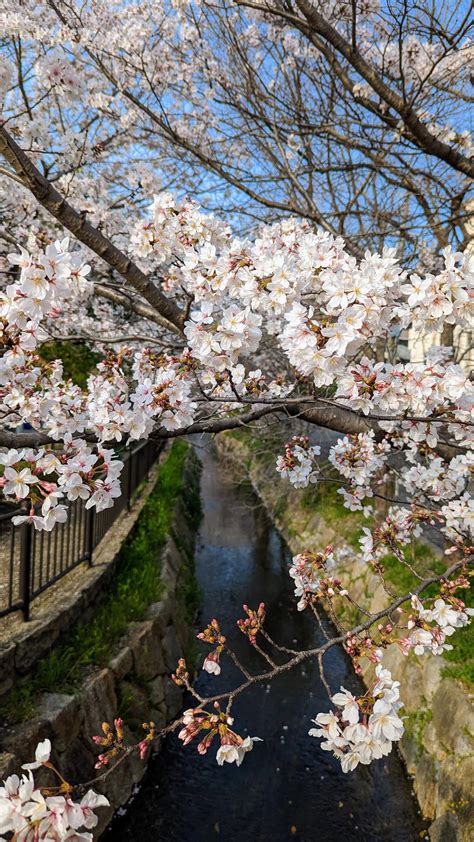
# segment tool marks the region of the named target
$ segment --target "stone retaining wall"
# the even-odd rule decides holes
[[[414,787],[423,815],[432,821],[429,831],[431,842],[471,842],[473,835],[474,729],[474,697],[465,684],[442,676],[442,670],[447,664],[442,657],[428,656],[419,659],[416,655],[403,656],[397,646],[391,646],[384,655],[384,663],[400,683],[407,719],[405,723],[406,731],[400,743],[400,750],[408,771],[413,777]],[[247,477],[293,553],[297,554],[308,548],[316,549],[338,542],[338,534],[317,514],[301,507],[301,492],[296,491],[273,474],[271,481],[257,459],[247,468]],[[336,571],[338,576],[359,604],[374,613],[384,608],[387,598],[378,578],[368,566],[352,557]],[[243,478],[242,469],[248,462],[248,451],[244,444],[229,435],[218,439],[219,453]],[[364,680],[371,682],[373,675],[373,666],[369,664],[364,673]]]
[[[49,693],[42,696],[35,719],[13,727],[3,735],[3,751],[0,755],[0,780],[14,772],[18,773],[21,764],[32,759],[37,742],[48,737],[53,745],[52,759],[66,779],[76,783],[94,778],[94,765],[97,753],[91,739],[92,735],[100,733],[102,721],[112,722],[118,714],[126,720],[125,735],[128,742],[136,742],[143,733],[141,724],[152,719],[160,729],[179,712],[182,704],[182,692],[169,678],[179,659],[187,650],[193,636],[183,598],[184,577],[188,577],[194,551],[196,525],[181,498],[177,500],[172,527],[161,557],[161,565],[157,562],[157,572],[165,588],[163,598],[148,607],[146,619],[131,624],[106,667],[90,675],[74,695]],[[94,834],[96,839],[103,832],[116,809],[128,801],[134,787],[145,774],[146,765],[133,753],[96,788],[108,797],[111,807],[99,809],[99,824]],[[186,458],[184,469],[184,486],[198,494],[199,462],[191,449]]]

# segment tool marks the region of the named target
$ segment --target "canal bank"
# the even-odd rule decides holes
[[[97,752],[92,736],[101,732],[101,722],[112,722],[118,715],[126,721],[125,734],[127,744],[137,743],[143,736],[143,723],[153,720],[158,730],[174,718],[182,708],[182,692],[170,679],[179,658],[193,651],[194,637],[192,630],[196,598],[193,564],[194,543],[199,519],[199,464],[193,451],[183,442],[177,442],[164,453],[156,481],[133,528],[120,549],[112,578],[108,579],[99,608],[87,621],[61,634],[50,655],[38,662],[36,672],[6,697],[0,716],[0,780],[20,770],[21,764],[32,760],[38,742],[50,738],[53,747],[52,760],[66,780],[76,784],[93,779]],[[127,802],[146,770],[146,765],[133,752],[104,779],[94,784],[94,789],[106,795],[111,805],[98,810],[99,823],[93,834],[96,839],[107,825],[115,811]]]
[[[193,745],[184,748],[175,735],[167,737],[158,755],[151,761],[145,780],[123,816],[116,817],[104,839],[108,842],[174,840],[178,842],[209,842],[213,839],[271,842],[287,840],[334,842],[351,839],[372,842],[412,842],[422,838],[424,829],[410,783],[396,754],[344,776],[338,763],[307,735],[314,715],[330,706],[315,664],[308,663],[262,687],[254,687],[236,700],[233,710],[237,732],[263,738],[240,766],[217,767],[214,747],[202,758]],[[309,617],[296,611],[288,569],[289,549],[256,500],[243,497],[212,447],[202,440],[196,444],[203,467],[201,486],[203,518],[196,549],[196,574],[202,593],[199,626],[203,628],[212,617],[216,616],[233,649],[252,671],[262,670],[261,656],[250,648],[236,626],[244,602],[254,607],[262,600],[267,604],[268,632],[278,640],[302,648],[319,643],[322,634]],[[334,690],[341,684],[357,692],[361,687],[342,648],[333,648],[326,658],[327,677]],[[240,679],[235,667],[224,658],[221,677],[200,673],[197,686],[203,695],[227,689]]]
[[[472,684],[467,683],[470,672],[469,658],[464,656],[469,645],[459,639],[468,632],[462,630],[456,637],[454,649],[449,660],[439,656],[403,656],[397,646],[390,646],[384,656],[384,663],[401,683],[401,695],[405,705],[405,733],[399,745],[405,766],[412,777],[415,792],[423,814],[428,820],[430,842],[470,842],[473,837],[474,817],[472,793],[474,777],[474,710]],[[249,436],[229,434],[218,438],[219,455],[238,483],[251,486],[295,555],[307,548],[318,550],[330,543],[342,551],[343,560],[336,573],[358,604],[374,614],[388,603],[379,579],[367,565],[356,558],[360,528],[360,516],[345,509],[338,500],[331,499],[327,484],[320,492],[313,486],[305,490],[295,490],[285,481],[278,478],[274,469],[275,455],[268,446],[258,445]],[[411,585],[396,559],[387,557],[385,574],[397,593],[408,593]],[[341,600],[338,610],[348,628],[364,618]],[[432,547],[421,547],[417,564],[433,563]],[[370,686],[374,676],[374,666],[367,662],[362,675]],[[319,431],[315,428],[315,443]]]

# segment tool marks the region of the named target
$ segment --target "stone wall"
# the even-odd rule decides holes
[[[182,704],[182,691],[168,677],[176,667],[178,659],[186,653],[194,636],[184,596],[193,558],[196,530],[195,513],[188,512],[185,495],[176,503],[171,531],[157,566],[157,572],[164,586],[164,593],[160,601],[149,606],[146,618],[140,622],[131,623],[106,667],[89,675],[74,695],[47,693],[41,698],[35,718],[5,731],[0,759],[0,780],[19,769],[21,764],[32,759],[37,742],[48,737],[53,745],[52,759],[65,778],[76,783],[94,778],[94,764],[97,753],[91,739],[92,735],[100,733],[102,721],[112,722],[118,714],[126,720],[125,735],[128,742],[136,742],[143,733],[141,724],[152,719],[160,729],[179,712]],[[108,797],[111,807],[99,809],[99,824],[95,832],[95,839],[102,833],[117,808],[125,804],[145,772],[147,766],[133,753],[103,781],[93,787]],[[199,462],[191,449],[184,464],[184,487],[197,495],[199,486]]]
[[[408,772],[413,778],[414,787],[423,815],[432,822],[429,831],[431,842],[471,842],[473,835],[473,810],[472,795],[474,776],[474,696],[466,685],[442,676],[442,670],[447,664],[442,657],[428,656],[421,658],[413,655],[403,656],[395,645],[384,654],[384,663],[401,683],[406,719],[406,731],[399,746]],[[318,549],[332,543],[340,544],[334,528],[324,522],[318,513],[301,507],[301,493],[282,483],[275,474],[269,475],[257,458],[244,470],[247,476],[294,555],[307,548]],[[359,604],[374,613],[382,609],[386,603],[386,596],[379,579],[369,567],[352,556],[336,573]],[[220,437],[218,444],[221,455],[241,478],[245,479],[243,467],[249,464],[249,452],[243,443],[230,436]],[[363,676],[366,681],[371,681],[374,667],[369,664]]]

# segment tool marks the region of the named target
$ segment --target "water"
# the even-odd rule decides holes
[[[238,698],[233,709],[237,733],[262,737],[239,769],[234,764],[218,767],[215,760],[217,745],[201,758],[192,744],[184,749],[174,733],[168,737],[159,755],[151,763],[143,785],[124,817],[114,820],[106,841],[175,842],[255,842],[279,842],[285,840],[329,842],[415,842],[423,828],[411,789],[397,754],[344,776],[337,761],[319,748],[319,740],[307,736],[311,718],[330,707],[315,664],[308,663],[275,679],[269,686],[255,686]],[[252,651],[235,624],[245,602],[255,608],[261,600],[267,604],[269,635],[293,648],[313,646],[323,639],[311,616],[296,612],[288,570],[289,550],[259,508],[244,500],[210,448],[198,451],[203,464],[202,491],[204,517],[197,544],[196,572],[203,591],[200,624],[201,628],[215,615],[232,646],[251,671],[260,672],[266,667],[259,654]],[[326,676],[334,692],[342,684],[353,691],[362,687],[352,672],[349,660],[340,648],[334,648],[324,657]],[[220,678],[201,673],[197,686],[203,695],[211,695],[233,687],[242,678],[225,658]]]

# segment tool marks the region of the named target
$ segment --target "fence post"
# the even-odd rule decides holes
[[[86,525],[86,558],[88,562],[89,567],[93,566],[92,565],[92,560],[94,545],[94,529],[95,511],[92,506],[87,512]]]
[[[134,458],[134,451],[132,446],[129,451],[129,457],[127,461],[128,463],[128,492],[127,507],[129,511],[131,509],[132,493],[132,462]]]
[[[20,597],[22,604],[23,621],[28,621],[30,616],[31,586],[31,572],[32,550],[33,528],[32,523],[24,522],[21,528],[20,553]]]

